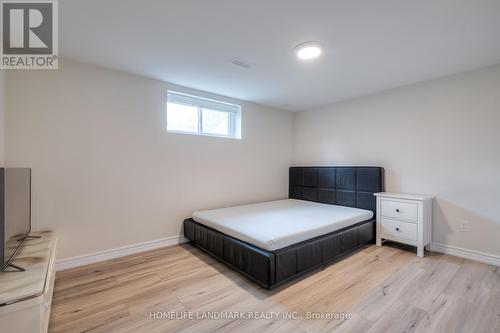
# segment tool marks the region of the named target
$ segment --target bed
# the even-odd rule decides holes
[[[383,191],[383,169],[379,167],[291,167],[289,171],[289,199],[281,200],[196,212],[183,223],[184,234],[194,245],[225,263],[263,287],[270,290],[341,258],[366,244],[374,241],[376,200],[372,194]]]

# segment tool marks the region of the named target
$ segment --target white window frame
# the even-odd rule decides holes
[[[202,97],[179,92],[168,90],[167,93],[167,103],[177,104],[195,107],[198,109],[198,127],[197,132],[193,132],[174,130],[168,129],[168,105],[167,108],[167,132],[181,134],[204,136],[219,137],[233,139],[241,139],[241,106],[239,105]],[[203,109],[211,110],[221,112],[226,112],[228,115],[228,135],[222,135],[203,132]]]

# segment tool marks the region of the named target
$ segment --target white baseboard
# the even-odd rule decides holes
[[[184,236],[173,236],[171,237],[130,245],[89,254],[60,260],[56,260],[56,271],[60,271],[100,262],[160,248],[181,244],[188,241]],[[429,244],[429,250],[484,263],[500,267],[500,256],[443,244],[433,242]]]
[[[500,266],[500,256],[462,248],[454,246],[437,243],[432,242],[430,245],[430,251],[432,251],[446,254],[471,260],[480,262],[496,266]]]
[[[106,250],[81,256],[58,260],[56,262],[56,271],[60,271],[95,263],[139,253],[161,248],[180,244],[188,241],[184,236],[173,236],[171,237],[155,240],[142,243],[129,245],[118,248]]]

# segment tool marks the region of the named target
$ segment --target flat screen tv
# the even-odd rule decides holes
[[[18,269],[23,270],[15,265],[11,265],[11,261],[15,256],[28,236],[31,230],[31,169],[27,168],[0,168],[0,270],[4,270],[10,265]]]

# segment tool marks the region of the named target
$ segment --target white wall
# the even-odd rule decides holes
[[[294,122],[294,165],[377,165],[385,168],[386,190],[435,194],[433,236],[434,242],[500,255],[500,65],[481,70],[405,87],[296,114]],[[460,232],[460,223],[469,221],[469,232]]]
[[[76,62],[62,61],[59,70],[39,71],[13,71],[7,83],[7,117],[6,157],[9,165],[32,167],[33,183],[33,223],[35,229],[51,229],[56,231],[60,240],[59,259],[180,234],[182,220],[197,210],[287,197],[288,180],[287,170],[291,163],[292,151],[292,117],[290,113],[242,102],[242,141],[166,133],[166,95],[168,84],[153,80]],[[174,89],[189,92],[179,86]]]
[[[0,166],[4,166],[4,154],[5,146],[4,148],[5,136],[5,129],[4,125],[5,119],[5,79],[6,73],[5,75],[5,70],[0,70]]]
[[[242,141],[170,134],[165,131],[166,88],[170,87],[187,92],[192,91],[157,81],[85,64],[63,61],[58,71],[11,71],[7,80],[6,149],[5,160],[12,166],[28,166],[33,168],[34,229],[54,229],[60,237],[60,259],[179,234],[182,220],[194,210],[287,197],[287,169],[291,161],[293,144],[295,165],[380,165],[386,169],[386,190],[435,194],[433,238],[434,242],[500,255],[500,154],[498,149],[500,141],[500,66],[401,88],[296,114],[292,134],[292,114],[243,102],[243,137]],[[2,155],[3,124],[0,104],[0,159]],[[459,231],[462,221],[470,222],[468,233]],[[2,93],[1,85],[5,74],[0,70],[0,98]]]

